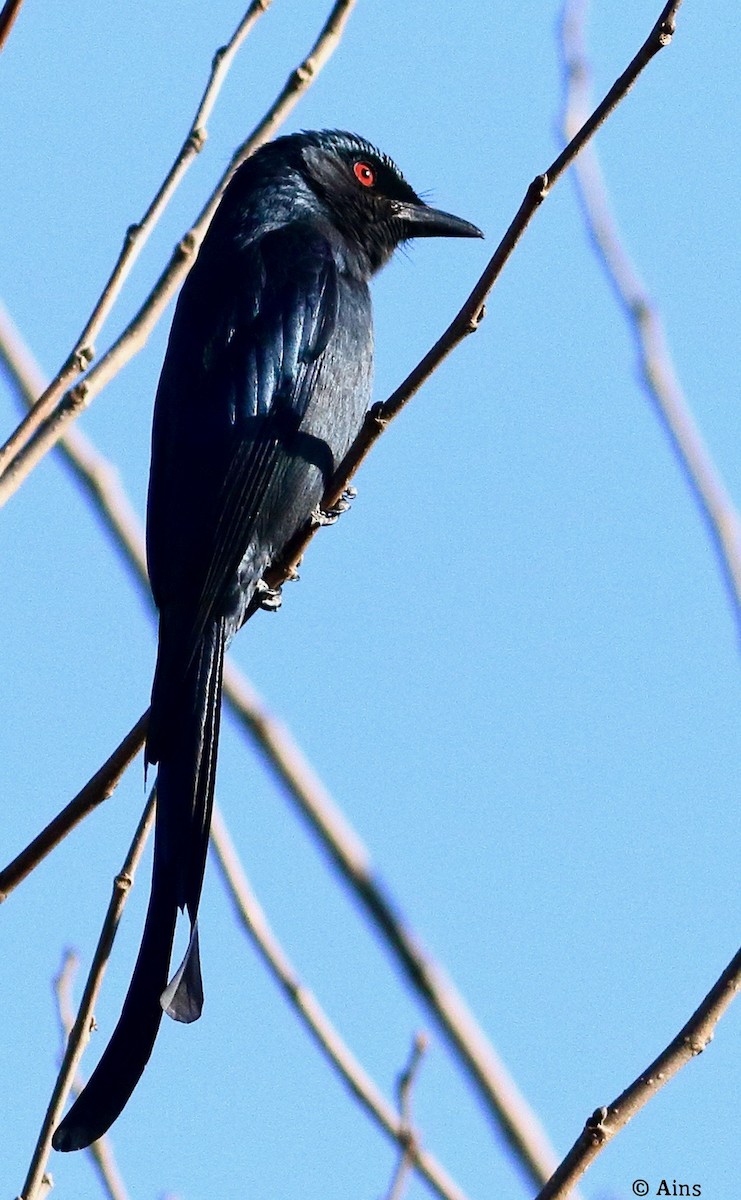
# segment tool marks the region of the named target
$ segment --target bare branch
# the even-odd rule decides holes
[[[330,855],[381,931],[417,992],[435,1014],[530,1177],[539,1184],[551,1174],[555,1160],[552,1149],[538,1123],[464,1003],[437,965],[424,955],[369,870],[367,853],[354,833],[346,840],[347,826],[338,816],[327,794],[285,731],[276,723],[254,708],[254,695],[248,685],[242,705],[230,686],[230,698],[249,728],[260,731],[261,744],[289,788],[289,793],[317,832]],[[544,175],[538,176],[528,189],[518,212],[470,296],[444,335],[385,404],[372,409],[361,432],[329,488],[325,502],[329,507],[337,501],[354,471],[390,421],[458,342],[476,327],[482,317],[484,301],[541,201],[589,138],[623,98],[647,63],[672,37],[675,15],[682,0],[670,0],[641,49],[590,117]],[[275,586],[288,576],[291,567],[317,529],[312,523],[287,549],[282,565],[276,564],[267,575],[268,584]],[[52,445],[63,429],[63,423],[48,443]]]
[[[110,756],[77,795],[32,841],[0,874],[0,902],[4,901],[16,886],[24,880],[52,849],[97,806],[111,795],[123,774],[141,748],[145,737],[148,713],[145,713]]]
[[[2,50],[9,36],[12,27],[19,13],[23,0],[7,0],[0,14],[0,51]]]
[[[142,588],[144,598],[151,603],[143,529],[131,503],[120,482],[119,474],[112,462],[99,452],[79,428],[71,427],[56,446],[87,494],[111,535],[113,544],[122,554]],[[0,360],[4,361],[21,398],[29,409],[46,385],[46,377],[4,305],[0,299]]]
[[[292,73],[277,99],[233,157],[230,164],[194,225],[176,247],[167,266],[141,309],[108,351],[79,383],[69,389],[40,422],[29,442],[20,439],[17,451],[0,459],[0,507],[13,494],[31,471],[61,437],[68,423],[79,415],[103,388],[142,347],[192,264],[224,189],[236,167],[273,134],[320,72],[336,48],[356,0],[337,0],[308,55]]]
[[[414,934],[404,928],[397,917],[397,907],[375,882],[367,849],[345,819],[288,731],[268,710],[252,686],[229,661],[225,670],[225,693],[238,717],[255,739],[271,769],[279,776],[292,800],[321,841],[348,885],[358,896],[428,1009],[436,1016],[529,1177],[539,1185],[549,1177],[558,1159],[537,1119],[464,1002],[434,962],[423,953]],[[84,456],[79,453],[78,430],[68,430],[62,446],[69,463],[89,489],[113,537],[130,557],[130,562],[149,596],[142,533],[131,529],[132,521],[119,522],[120,491],[106,486],[113,473],[110,464],[87,443]],[[7,894],[83,816],[79,798],[84,797],[89,812],[104,798],[103,789],[109,777],[104,766],[41,835],[0,875],[0,894]],[[41,372],[17,332],[0,310],[0,349],[25,395],[31,394]],[[109,759],[107,765],[135,756],[145,736],[145,714]],[[91,463],[94,471],[95,487],[89,477]]]
[[[129,227],[117,262],[83,330],[60,371],[33,405],[29,413],[0,450],[0,477],[6,465],[31,439],[42,423],[51,412],[60,396],[89,365],[95,357],[94,343],[141,251],[191,164],[204,145],[207,137],[206,124],[236,53],[259,18],[269,7],[273,0],[253,0],[228,43],[214,54],[209,80],[186,138],[169,171],[140,222]]]
[[[109,1135],[105,1135],[88,1147],[88,1151],[93,1161],[103,1190],[110,1200],[129,1200],[128,1192],[118,1169]],[[73,1029],[75,1017],[72,1001],[72,984],[79,965],[78,957],[72,950],[66,950],[60,970],[54,981],[63,1045],[67,1043]],[[85,1081],[77,1071],[72,1082],[71,1092],[76,1096],[82,1091]]]
[[[321,843],[351,890],[356,894],[428,1010],[436,1018],[528,1177],[539,1186],[549,1178],[559,1161],[540,1124],[472,1014],[439,967],[421,949],[416,936],[399,922],[398,907],[376,883],[367,849],[342,814],[285,725],[273,715],[247,679],[227,660],[225,667],[225,693],[232,708],[261,751],[268,767],[280,778],[286,792]],[[79,455],[79,431],[70,429],[60,445],[77,477],[85,484],[115,543],[123,550],[151,604],[141,529],[135,519],[120,520],[121,488],[106,486],[114,473],[111,464],[86,441],[84,455]],[[41,372],[20,336],[0,310],[0,350],[24,394],[31,394]],[[36,865],[33,848],[45,854],[56,844],[42,835],[18,858],[26,863],[22,878]],[[103,767],[79,794],[87,797],[88,812],[104,797],[96,792],[95,779],[102,786],[106,777]],[[54,823],[56,840],[61,840],[72,826],[64,822],[72,806],[67,807]],[[13,865],[0,874],[0,884],[10,882]],[[136,728],[142,743],[145,735],[142,717]],[[123,742],[108,762],[124,754]],[[92,463],[96,486],[87,477]],[[125,499],[124,514],[131,507]]]
[[[114,880],[113,892],[104,921],[76,1020],[68,1041],[62,1064],[41,1129],[21,1195],[18,1200],[38,1200],[51,1147],[52,1133],[62,1114],[74,1077],[94,1024],[93,1012],[123,909],[153,821],[155,802],[155,789],[153,788],[120,873]]]
[[[113,466],[80,430],[71,428],[57,446],[78,480],[86,490],[109,532],[113,544],[122,554],[149,605],[151,600],[147,570],[143,529]],[[0,903],[86,815],[111,795],[124,772],[142,747],[146,732],[145,713],[105,762],[77,795],[50,823],[0,874]],[[44,388],[44,377],[41,369],[4,306],[0,301],[0,359],[5,362],[17,390],[27,406]]]
[[[385,1200],[401,1200],[409,1172],[414,1164],[414,1151],[417,1146],[416,1136],[412,1121],[412,1107],[411,1103],[414,1084],[424,1055],[428,1047],[428,1039],[424,1033],[418,1033],[414,1039],[408,1063],[399,1077],[397,1091],[401,1121],[405,1140],[402,1146],[397,1165]]]
[[[281,92],[248,138],[238,149],[233,156],[228,169],[220,183],[218,193],[210,202],[209,220],[231,175],[252,152],[274,135],[337,49],[347,23],[357,0],[339,0],[333,6],[326,21],[308,55],[290,74]]]
[[[570,1195],[575,1184],[603,1148],[662,1087],[689,1061],[704,1050],[712,1039],[715,1026],[741,987],[741,948],[692,1016],[669,1045],[629,1087],[608,1106],[597,1109],[587,1121],[584,1130],[555,1173],[538,1195],[537,1200],[561,1200]]]
[[[631,325],[639,350],[644,381],[710,527],[723,567],[738,622],[741,617],[741,545],[739,520],[696,426],[676,376],[659,317],[621,243],[598,160],[591,147],[576,166],[577,189],[591,239]],[[713,1036],[714,1028],[741,986],[741,953],[740,949],[698,1008],[669,1045],[610,1106],[598,1108],[586,1122],[584,1130],[536,1200],[564,1200],[600,1151],[685,1064],[705,1049]],[[589,69],[584,42],[585,0],[566,0],[561,25],[561,45],[566,85],[564,136],[572,136],[588,106]]]
[[[429,1041],[424,1031],[415,1035],[408,1063],[400,1075],[398,1080],[397,1093],[400,1113],[409,1127],[411,1125],[412,1113],[411,1102],[414,1085],[424,1056],[429,1046]]]
[[[668,45],[674,33],[676,12],[683,0],[669,0],[644,44],[601,102],[546,171],[531,182],[519,209],[500,243],[469,296],[445,332],[389,398],[369,411],[360,433],[337,470],[324,498],[323,507],[330,508],[336,504],[353,476],[383,432],[431,374],[464,338],[477,329],[485,313],[485,301],[540,204],[598,128],[604,123],[631,88],[638,76],[659,50]],[[285,579],[316,531],[316,524],[308,523],[285,550],[281,564],[275,563],[266,576],[268,585],[275,588]]]
[[[543,1128],[465,1002],[433,958],[424,951],[414,933],[403,924],[396,905],[375,878],[367,848],[343,816],[284,725],[266,709],[250,685],[232,665],[228,664],[229,700],[235,714],[255,738],[268,763],[286,787],[287,794],[322,843],[329,856],[374,923],[413,988],[440,1025],[527,1177],[539,1185],[549,1178],[558,1160]],[[79,794],[0,876],[6,895],[104,797],[105,768],[101,768]],[[109,764],[124,754],[124,745],[130,738],[134,755],[144,741],[147,712],[108,760]],[[78,806],[80,797],[85,797],[85,810]],[[16,868],[19,862],[24,866],[21,874]]]
[[[692,411],[677,376],[661,318],[623,244],[611,207],[605,182],[595,150],[590,146],[575,164],[575,182],[587,230],[599,260],[618,299],[636,343],[643,382],[709,529],[722,569],[738,628],[741,635],[741,519],[692,415]],[[589,106],[589,68],[583,35],[587,0],[568,0],[564,7],[561,26],[561,44],[566,90],[563,120],[565,138],[570,138],[582,123]]]
[[[211,837],[222,877],[239,919],[274,977],[319,1047],[365,1110],[388,1136],[407,1149],[417,1170],[436,1194],[446,1200],[465,1200],[464,1194],[431,1155],[409,1143],[403,1118],[398,1117],[331,1023],[314,996],[302,983],[270,927],[263,911],[251,890],[221,814],[215,806],[213,816]]]
[[[542,1126],[463,999],[439,965],[422,948],[415,934],[402,922],[398,907],[374,875],[369,854],[358,835],[352,830],[286,728],[264,709],[259,715],[260,745],[286,787],[287,795],[321,841],[330,858],[382,936],[384,942],[416,993],[441,1027],[488,1110],[529,1179],[539,1185],[549,1178],[558,1160]],[[251,692],[246,695],[243,709],[235,678],[230,697],[235,713],[252,729],[255,721]]]

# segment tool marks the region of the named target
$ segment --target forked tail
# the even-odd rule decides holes
[[[85,1147],[103,1135],[125,1107],[152,1053],[163,1010],[177,1020],[189,1023],[200,1016],[203,1000],[198,948],[197,916],[207,852],[213,799],[220,715],[224,649],[224,625],[220,620],[207,629],[185,675],[168,670],[173,661],[161,629],[160,653],[155,679],[147,754],[150,761],[158,761],[155,843],[151,893],[140,949],[119,1021],[91,1078],[54,1134],[53,1147],[67,1152]],[[178,909],[188,909],[192,934],[183,962],[168,986],[168,977]]]

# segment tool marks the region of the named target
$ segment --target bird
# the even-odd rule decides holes
[[[186,1024],[200,1017],[203,1002],[197,923],[213,804],[225,649],[254,607],[267,569],[318,507],[333,475],[359,431],[371,401],[373,330],[369,282],[401,244],[418,237],[483,237],[477,226],[423,202],[391,159],[360,136],[337,129],[290,134],[263,145],[236,170],[226,188],[179,297],[155,400],[147,513],[147,557],[153,595],[159,614],[159,634],[145,754],[146,764],[157,765],[155,837],[151,891],[141,944],[119,1021],[92,1076],[54,1133],[53,1146],[62,1152],[84,1148],[103,1135],[124,1109],[151,1055],[163,1012]],[[178,911],[187,911],[191,934],[184,960],[168,979]]]

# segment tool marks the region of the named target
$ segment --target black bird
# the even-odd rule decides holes
[[[263,146],[238,169],[225,192],[179,299],[155,402],[146,543],[152,587],[159,614],[159,642],[145,759],[158,764],[155,844],[152,889],[141,946],[119,1022],[90,1081],[56,1131],[52,1145],[63,1152],[83,1148],[105,1132],[124,1108],[150,1057],[163,1011],[183,1023],[199,1018],[203,1000],[198,949],[197,914],[205,866],[213,798],[225,647],[242,624],[265,571],[320,503],[328,483],[359,430],[371,398],[373,342],[369,281],[403,241],[420,236],[482,237],[476,226],[425,205],[389,158],[353,133],[329,131],[290,135]],[[192,933],[184,961],[168,985],[177,911],[187,909]]]

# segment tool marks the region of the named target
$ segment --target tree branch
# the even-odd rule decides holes
[[[397,1091],[399,1110],[404,1138],[401,1148],[399,1159],[386,1196],[386,1200],[401,1200],[409,1172],[414,1164],[414,1153],[417,1146],[417,1136],[413,1127],[412,1108],[412,1093],[423,1057],[428,1047],[428,1039],[424,1033],[419,1033],[414,1039],[408,1063],[399,1077]]]
[[[384,404],[374,406],[328,489],[325,504],[329,507],[336,503],[359,466],[386,427],[451,351],[470,333],[476,330],[484,314],[484,303],[539,205],[586,143],[620,103],[651,59],[672,40],[677,12],[682,0],[669,0],[651,32],[627,68],[567,146],[544,173],[536,177],[529,186],[519,210],[466,302],[438,341]],[[38,462],[59,439],[67,423],[76,417],[144,342],[173,291],[186,272],[187,263],[198,247],[232,169],[231,166],[194,227],[180,244],[147,302],[111,349],[79,384],[68,391],[28,446],[9,461],[0,477],[0,506],[4,503]],[[335,47],[351,4],[337,3],[311,53],[302,66],[308,72],[307,84]],[[306,526],[287,548],[284,568],[275,565],[265,578],[270,586],[277,586],[287,575],[316,530],[315,522]],[[240,159],[259,145],[256,130],[234,157]],[[290,79],[281,96],[290,91]]]
[[[287,795],[320,840],[329,857],[381,935],[383,942],[413,989],[440,1026],[487,1109],[528,1178],[539,1185],[549,1178],[558,1160],[542,1126],[460,994],[433,958],[425,952],[413,931],[403,922],[397,905],[375,875],[367,849],[341,813],[286,728],[266,711],[260,718],[261,747],[270,757],[271,764],[286,786]],[[235,689],[230,697],[236,714],[250,724],[255,716],[238,706],[239,696]]]
[[[119,474],[112,462],[99,452],[93,444],[78,427],[69,428],[56,446],[88,497],[110,535],[112,543],[132,570],[133,577],[139,584],[147,604],[152,604],[146,561],[144,534],[139,518],[121,484]],[[36,396],[45,390],[46,377],[4,305],[0,299],[0,361],[4,362],[20,397],[27,407],[32,407]]]
[[[254,712],[249,688],[243,711],[238,708],[246,724],[262,733],[262,745],[305,817],[319,835],[331,857],[362,902],[413,985],[443,1027],[508,1140],[532,1179],[539,1183],[551,1174],[554,1158],[544,1134],[463,1001],[433,961],[427,958],[397,917],[394,907],[370,873],[367,853],[355,834],[346,839],[347,825],[326,802],[330,799],[284,730],[266,715]],[[541,201],[576,155],[625,95],[648,62],[670,40],[680,0],[670,0],[642,48],[583,127],[545,173],[533,180],[511,225],[464,306],[436,344],[385,404],[374,407],[324,499],[328,506],[336,502],[357,467],[388,424],[429,375],[466,334],[476,328],[482,316],[484,301]],[[273,566],[266,579],[274,587],[287,577],[293,563],[316,531],[312,523],[291,544],[281,565]],[[51,428],[43,453],[60,437],[69,415]],[[123,337],[132,336],[136,320]],[[105,369],[103,359],[97,369]]]
[[[459,992],[400,917],[398,907],[376,878],[366,847],[344,817],[285,726],[264,708],[250,685],[232,665],[229,671],[229,699],[236,716],[255,738],[267,762],[284,785],[287,794],[319,840],[344,881],[359,900],[413,989],[439,1024],[528,1179],[540,1185],[550,1177],[558,1160],[543,1128]],[[82,818],[110,793],[107,771],[104,766],[40,835],[0,875],[6,896]],[[132,756],[144,742],[147,712],[108,759],[108,765],[123,757],[125,743],[138,737]],[[79,806],[80,797],[85,797],[85,812]]]
[[[0,477],[7,464],[28,444],[44,421],[53,410],[60,396],[95,358],[94,343],[141,251],[191,164],[204,145],[207,137],[206,124],[237,51],[257,21],[268,9],[273,0],[253,0],[229,42],[214,54],[209,80],[186,138],[170,169],[140,222],[129,227],[118,259],[101,295],[61,370],[36,401],[28,414],[0,450]]]
[[[129,1200],[129,1195],[116,1163],[109,1135],[105,1135],[88,1147],[88,1151],[93,1161],[103,1190],[110,1200]],[[66,950],[60,970],[54,981],[54,985],[63,1044],[66,1045],[74,1026],[75,1016],[72,1001],[72,985],[79,963],[77,956],[72,950]],[[74,1096],[79,1095],[86,1083],[78,1071],[73,1078],[71,1090]]]
[[[190,268],[227,183],[236,168],[276,131],[320,72],[337,47],[356,0],[336,0],[324,26],[307,56],[291,74],[276,100],[246,140],[234,154],[229,166],[193,226],[176,247],[167,266],[141,309],[108,351],[79,383],[68,389],[57,402],[59,391],[53,382],[55,401],[50,407],[43,398],[42,418],[33,420],[28,438],[17,429],[0,452],[0,507],[4,504],[43,457],[61,437],[68,423],[79,415],[143,345]],[[76,365],[68,360],[60,373],[59,379],[69,367],[72,379],[78,372]]]
[[[19,13],[23,0],[7,0],[0,13],[0,52],[3,48],[8,38],[12,27]]]
[[[112,794],[125,771],[141,749],[145,738],[148,712],[141,717],[115,750],[81,790],[7,867],[0,871],[0,903],[6,900],[8,896],[64,838],[78,824],[96,807]]]
[[[153,821],[155,801],[155,789],[153,788],[120,873],[114,880],[113,892],[104,921],[76,1020],[68,1041],[62,1064],[41,1129],[21,1195],[18,1200],[38,1200],[51,1147],[52,1133],[62,1114],[73,1080],[93,1026],[93,1012],[123,909]]]
[[[477,329],[485,313],[485,301],[539,206],[597,129],[604,123],[631,88],[639,75],[655,55],[671,41],[675,27],[675,17],[682,0],[669,0],[648,37],[625,71],[618,79],[601,102],[546,171],[532,181],[512,222],[469,296],[444,333],[397,389],[384,403],[375,405],[368,413],[360,433],[337,470],[323,501],[323,508],[331,508],[339,499],[357,470],[383,432],[433,372],[465,337]],[[300,531],[286,549],[280,563],[275,563],[266,574],[266,583],[275,588],[287,577],[316,531],[316,522],[310,522]]]
[[[605,183],[595,153],[591,151],[580,159],[576,169],[577,190],[590,238],[628,319],[638,347],[644,381],[709,526],[723,566],[737,621],[741,619],[741,543],[738,517],[692,417],[673,367],[660,318],[622,245],[610,207]],[[741,987],[741,953],[740,949],[698,1008],[669,1045],[609,1106],[598,1108],[586,1122],[584,1130],[536,1200],[564,1200],[600,1151],[687,1062],[704,1050],[712,1038],[715,1026]],[[566,89],[563,125],[566,137],[571,136],[588,106],[589,69],[584,42],[585,0],[566,0],[561,23],[561,43]]]
[[[407,1151],[419,1173],[442,1200],[466,1200],[465,1195],[434,1158],[409,1139],[404,1118],[397,1115],[337,1032],[313,995],[302,983],[270,927],[265,915],[251,890],[221,814],[215,806],[212,821],[211,840],[222,878],[239,919],[278,984],[319,1047],[364,1109],[384,1132]]]
[[[367,849],[342,814],[285,725],[270,712],[247,679],[227,660],[225,667],[225,694],[234,712],[285,789],[286,793],[321,844],[351,891],[357,896],[408,980],[439,1025],[528,1178],[539,1186],[550,1177],[559,1161],[539,1121],[516,1086],[481,1027],[438,965],[424,953],[414,933],[402,925],[396,904],[376,881]],[[129,515],[130,504],[118,485],[111,464],[85,439],[85,453],[81,458],[76,440],[83,435],[71,428],[60,445],[71,467],[88,491],[115,544],[120,547],[151,605],[141,529],[137,518]],[[41,372],[19,334],[0,307],[0,349],[22,393],[30,396]],[[42,834],[0,876],[0,884],[8,891],[36,865],[71,828],[68,817],[79,818],[74,800],[52,824],[56,841]],[[86,797],[89,812],[104,797],[106,770],[102,768],[79,794]],[[124,756],[126,739],[133,738],[129,748],[135,754],[134,729],[108,760],[109,764]],[[135,728],[142,744],[145,735],[142,718]],[[24,865],[22,877],[14,878],[16,862]],[[120,502],[123,495],[125,521],[120,521]],[[87,477],[92,467],[93,481]]]
[[[599,261],[622,308],[635,342],[644,385],[707,525],[724,576],[738,630],[741,636],[741,520],[698,427],[676,373],[660,314],[648,294],[624,246],[611,207],[604,177],[594,147],[589,147],[575,165],[575,183],[587,231]],[[561,21],[561,52],[564,66],[565,92],[563,127],[566,139],[572,137],[589,108],[589,66],[583,33],[588,0],[566,0]]]
[[[603,1148],[662,1087],[689,1061],[704,1050],[712,1038],[715,1026],[741,987],[741,948],[693,1015],[663,1052],[609,1106],[597,1109],[587,1121],[583,1131],[555,1173],[538,1195],[536,1200],[563,1200],[570,1195],[575,1184]]]

